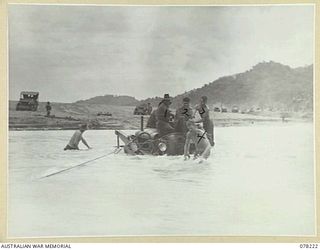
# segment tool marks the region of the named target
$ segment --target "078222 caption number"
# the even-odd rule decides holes
[[[317,249],[318,248],[318,244],[307,244],[303,243],[305,244],[300,244],[300,248],[311,249]]]

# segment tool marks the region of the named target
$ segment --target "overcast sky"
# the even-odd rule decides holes
[[[295,67],[313,64],[313,6],[303,5],[294,6],[194,7],[155,7],[146,6],[134,7],[43,5],[9,5],[9,80],[10,100],[18,99],[21,90],[40,91],[40,101],[50,101],[71,102],[104,94],[130,95],[140,99],[155,96],[161,96],[165,93],[175,95],[201,86],[222,76],[243,72],[260,62],[271,60]]]

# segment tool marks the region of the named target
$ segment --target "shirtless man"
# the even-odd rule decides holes
[[[80,129],[76,131],[75,132],[71,138],[69,142],[64,149],[65,150],[79,150],[79,148],[78,146],[80,141],[82,141],[85,146],[87,146],[88,149],[92,149],[91,148],[83,137],[82,135],[87,129],[87,125],[81,125]]]
[[[201,119],[194,122],[201,122],[203,123],[203,127],[207,134],[207,136],[210,142],[211,146],[213,146],[215,145],[214,138],[214,128],[212,120],[210,119],[209,112],[210,114],[209,109],[207,105],[207,96],[202,96],[200,100],[200,104],[196,107],[197,112],[198,111],[201,118]]]
[[[186,123],[188,130],[188,134],[187,132],[186,139],[184,149],[184,159],[186,160],[190,158],[189,152],[190,146],[191,141],[195,144],[196,150],[194,156],[195,160],[199,154],[201,159],[199,163],[201,163],[204,159],[208,159],[209,155],[210,157],[210,153],[211,147],[210,142],[204,130],[198,128],[193,120],[190,120],[186,122]]]

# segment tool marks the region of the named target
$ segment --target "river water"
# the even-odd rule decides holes
[[[295,124],[259,125],[216,128],[216,144],[208,161],[200,164],[192,160],[183,162],[183,156],[128,156],[121,152],[89,163],[84,166],[46,178],[39,179],[48,174],[70,167],[111,152],[117,142],[113,131],[86,131],[84,135],[93,150],[62,151],[74,131],[9,131],[9,180],[8,203],[8,237],[75,236],[140,235],[251,235],[256,236],[315,235],[314,148],[312,123]]]

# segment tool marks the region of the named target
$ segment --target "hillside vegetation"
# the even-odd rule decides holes
[[[183,97],[187,96],[191,98],[191,102],[194,104],[204,95],[208,97],[208,101],[210,105],[216,105],[228,107],[238,106],[242,109],[246,109],[254,107],[258,107],[262,109],[269,109],[287,111],[312,111],[313,105],[313,65],[297,68],[291,68],[282,64],[273,62],[264,62],[256,65],[251,69],[245,72],[229,76],[222,77],[199,88],[188,91],[173,98],[173,102],[172,106],[175,107],[182,102]],[[161,99],[160,97],[145,99],[144,102],[149,102],[156,106]]]

